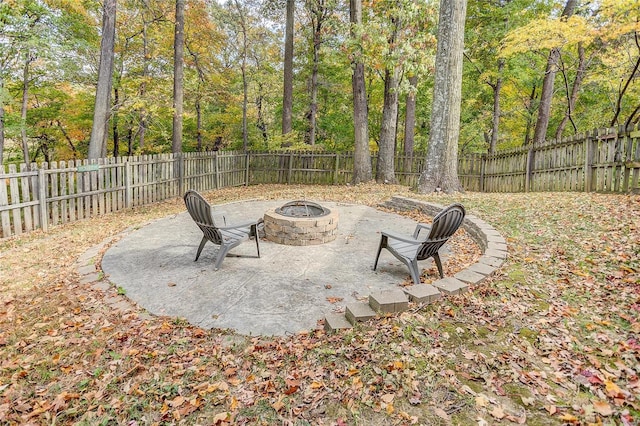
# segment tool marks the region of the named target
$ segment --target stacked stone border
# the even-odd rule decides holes
[[[324,329],[329,333],[351,328],[358,322],[370,320],[381,315],[397,313],[408,310],[410,301],[422,305],[427,305],[437,301],[446,295],[457,294],[468,291],[470,286],[479,284],[501,267],[506,260],[508,251],[506,241],[502,235],[489,224],[483,220],[473,215],[467,214],[461,226],[479,246],[482,253],[477,262],[467,267],[453,276],[437,280],[430,285],[414,285],[403,288],[372,293],[366,302],[359,302],[347,305],[344,314],[330,314],[325,317]],[[398,211],[412,211],[416,210],[434,217],[445,206],[400,196],[395,196],[379,206]]]

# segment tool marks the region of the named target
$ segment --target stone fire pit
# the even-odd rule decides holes
[[[337,235],[338,213],[313,202],[305,201],[292,201],[278,208],[267,211],[264,215],[265,235],[268,240],[280,244],[299,246],[314,245],[321,244],[335,240]]]

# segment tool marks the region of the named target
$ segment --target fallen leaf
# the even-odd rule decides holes
[[[505,413],[502,407],[500,406],[495,406],[493,410],[492,410],[490,414],[495,418],[501,420],[499,419],[503,419],[505,417]]]
[[[611,407],[607,402],[603,401],[597,401],[593,403],[594,410],[599,414],[603,416],[609,416],[613,414],[613,411]]]

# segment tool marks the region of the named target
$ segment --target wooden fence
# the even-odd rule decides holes
[[[353,153],[303,152],[247,152],[220,151],[200,153],[164,154],[145,156],[107,158],[91,163],[87,160],[52,163],[12,166],[0,171],[0,239],[38,229],[47,230],[49,226],[78,220],[179,196],[187,189],[202,191],[241,185],[276,183],[297,184],[345,184],[351,181],[353,172]],[[628,129],[603,129],[558,141],[500,152],[494,155],[478,154],[460,156],[458,163],[459,179],[467,191],[488,192],[561,191],[640,192],[640,128]],[[417,154],[412,157],[397,156],[395,160],[396,176],[400,184],[415,186],[424,167],[425,154]],[[375,168],[375,155],[372,159]]]

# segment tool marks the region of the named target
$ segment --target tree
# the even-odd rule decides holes
[[[354,169],[352,182],[356,184],[372,180],[372,169],[369,145],[368,124],[368,111],[365,81],[364,64],[361,51],[356,48],[352,55],[352,80],[353,102],[354,130]],[[355,41],[359,43],[362,36],[362,4],[361,0],[350,0],[350,12],[351,36]]]
[[[308,129],[308,136],[307,140],[310,145],[315,145],[316,141],[317,120],[318,106],[318,78],[320,58],[320,49],[323,39],[323,28],[330,15],[331,9],[328,0],[306,0],[305,5],[310,17],[312,32],[312,69],[310,83],[310,88],[311,96],[308,117],[309,122]]]
[[[448,193],[462,190],[457,174],[457,157],[458,141],[460,130],[460,119],[462,76],[462,66],[464,43],[464,29],[466,13],[466,0],[441,0],[440,5],[433,102],[433,110],[431,119],[429,143],[426,157],[425,168],[419,179],[418,190],[422,193],[428,193],[440,190]]]
[[[88,154],[88,159],[95,159],[106,156],[107,127],[110,114],[111,100],[112,77],[114,64],[115,31],[116,21],[116,0],[105,0],[103,7],[102,35],[100,51],[100,56],[98,78],[95,101],[94,116]]]
[[[183,86],[184,66],[183,58],[184,56],[184,4],[185,0],[176,0],[175,19],[174,46],[174,77],[173,100],[173,121],[172,144],[172,153],[182,153],[183,110],[183,104],[184,90]]]
[[[395,147],[397,126],[398,108],[398,90],[400,74],[400,66],[395,57],[398,49],[398,36],[401,26],[399,17],[394,13],[390,18],[391,30],[387,42],[388,46],[387,51],[387,57],[385,61],[384,84],[384,97],[382,119],[380,131],[378,159],[376,171],[376,181],[379,183],[396,183],[394,157],[395,159]]]
[[[410,171],[409,169],[412,162],[411,160],[413,156],[415,143],[416,101],[416,94],[418,79],[417,75],[413,74],[408,77],[410,87],[406,97],[405,114],[405,124],[403,146],[403,153],[406,158],[405,171]]]
[[[284,60],[283,85],[282,134],[285,135],[291,132],[292,128],[293,90],[293,57],[294,43],[293,39],[294,35],[294,24],[295,4],[294,0],[287,0],[286,5],[286,16],[285,39]]]
[[[541,92],[540,102],[538,110],[538,114],[534,131],[533,143],[541,143],[545,141],[550,118],[551,105],[553,96],[555,78],[558,68],[560,53],[560,49],[554,46],[549,53],[544,77]],[[573,15],[575,9],[577,4],[577,0],[568,0],[562,13],[561,19],[565,19]]]
[[[247,119],[248,97],[247,65],[248,43],[246,12],[244,8],[242,8],[237,0],[234,3],[239,20],[238,24],[242,38],[241,63],[241,69],[243,93],[242,116],[242,127],[243,149],[246,153],[248,149],[248,136]]]

